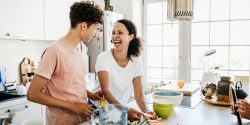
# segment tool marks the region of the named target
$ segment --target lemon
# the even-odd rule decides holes
[[[99,99],[99,105],[104,109],[102,110],[106,111],[106,108],[105,99],[101,99],[100,101]]]

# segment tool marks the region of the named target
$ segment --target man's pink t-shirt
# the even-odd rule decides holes
[[[52,46],[45,51],[41,61],[38,70],[37,68],[36,74],[45,78],[48,79],[48,83],[46,84],[45,91],[46,94],[53,97],[64,101],[68,101],[74,103],[86,103],[87,97],[86,84],[85,82],[86,66],[84,62],[84,59],[81,53],[76,53],[67,49],[59,42],[58,42]],[[75,114],[71,111],[59,108],[53,107],[47,107],[47,125],[71,125],[78,124],[83,121],[83,117]]]

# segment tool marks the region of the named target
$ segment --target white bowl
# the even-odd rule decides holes
[[[152,96],[153,97],[153,101],[154,103],[163,104],[174,104],[174,106],[177,106],[181,104],[183,97],[183,93],[175,91],[155,91]]]

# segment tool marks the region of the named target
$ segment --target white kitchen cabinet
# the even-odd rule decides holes
[[[69,31],[70,27],[70,21],[69,17],[70,7],[75,1],[80,1],[78,0],[63,0],[65,1],[59,0],[45,0],[45,40],[56,40],[60,38],[66,34]]]
[[[27,101],[26,103],[18,104],[14,106],[9,107],[1,109],[0,110],[1,116],[12,114],[13,117],[12,122],[15,125],[20,125],[26,122],[34,120],[39,120],[41,123],[44,119],[44,115],[43,114],[44,112],[42,106],[39,104]]]
[[[0,0],[0,38],[15,39],[24,39],[43,40],[44,38],[44,0]]]

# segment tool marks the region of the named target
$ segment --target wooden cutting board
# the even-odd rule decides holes
[[[200,89],[200,85],[197,83],[185,83],[185,86],[183,88],[179,88],[177,85],[177,83],[172,83],[167,85],[166,85],[162,87],[156,88],[156,91],[177,91],[181,92],[185,95],[191,95],[195,92]]]
[[[21,81],[25,86],[27,82],[29,82],[34,74],[35,69],[36,69],[34,65],[34,61],[33,61],[30,59],[26,57],[25,57],[20,64],[20,69]]]

